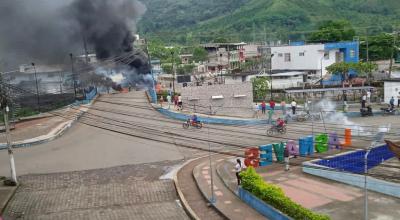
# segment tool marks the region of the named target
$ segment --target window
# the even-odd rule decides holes
[[[303,52],[301,52],[300,51],[299,56],[305,56],[305,53]]]
[[[49,73],[48,76],[50,78],[54,77],[56,75],[53,73]]]
[[[290,53],[285,53],[284,56],[284,61],[287,62],[291,62],[291,57]]]
[[[329,60],[330,58],[329,52],[324,52],[324,58],[325,60]]]
[[[354,49],[351,49],[350,52],[350,57],[353,58],[354,58],[356,54]]]
[[[279,52],[278,57],[283,57],[283,55],[284,54],[280,53]]]

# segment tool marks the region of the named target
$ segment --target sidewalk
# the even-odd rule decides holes
[[[18,186],[4,186],[2,182],[4,181],[1,181],[0,186],[0,217],[1,217],[5,208],[8,203],[8,202],[14,194]]]
[[[362,219],[364,214],[364,193],[363,189],[317,177],[303,173],[301,166],[292,166],[290,171],[284,172],[284,164],[276,163],[276,161],[273,165],[257,169],[257,172],[263,177],[265,181],[276,184],[282,188],[287,196],[299,204],[316,212],[329,215],[333,220],[350,219]],[[397,205],[400,204],[400,200],[394,197],[388,196],[370,191],[368,192],[369,204],[369,214],[371,219],[400,219],[400,212]],[[218,164],[217,169],[218,175],[223,179],[225,183],[231,190],[236,191],[236,177],[232,170],[234,163],[234,157],[229,160],[225,160]],[[290,159],[298,165],[298,160],[303,160],[302,159]]]
[[[215,199],[216,199],[215,206],[226,218],[234,220],[250,220],[267,219],[239,199],[240,198],[227,188],[222,181],[218,176],[215,168],[219,162],[224,161],[226,157],[222,156],[213,156],[212,161],[212,165],[213,169],[211,171],[208,159],[201,163],[193,169],[193,175],[198,187],[202,193],[205,198],[211,198],[211,172],[213,176],[214,191]]]
[[[58,137],[64,133],[73,123],[73,122],[89,109],[90,104],[86,104],[88,105],[74,106],[75,107],[68,106],[48,113],[44,113],[38,116],[34,117],[15,123],[15,129],[11,130],[11,139],[13,147],[24,147],[49,141],[54,139]],[[0,149],[3,149],[7,147],[5,135],[0,135]]]

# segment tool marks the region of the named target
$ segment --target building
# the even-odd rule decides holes
[[[158,75],[162,73],[161,60],[157,59],[152,59],[151,61],[152,73]]]
[[[63,70],[60,66],[50,66],[38,65],[34,66],[30,65],[20,65],[19,71],[10,73],[3,75],[4,79],[9,83],[20,87],[25,89],[36,93],[36,82],[37,80],[38,88],[40,93],[61,93],[70,92],[72,83],[72,76],[71,72]]]
[[[202,45],[208,53],[207,70],[212,73],[224,70],[233,71],[240,68],[241,63],[245,62],[244,46],[247,43],[213,43]]]
[[[285,46],[275,46],[271,47],[272,61],[272,69],[273,73],[278,73],[294,71],[307,72],[309,79],[318,81],[327,76],[326,67],[338,62],[352,62],[354,63],[359,62],[359,42],[353,41],[355,42],[344,42],[320,44],[305,44],[302,42],[295,42]]]
[[[391,98],[393,97],[395,98],[395,102],[397,105],[397,103],[400,98],[400,78],[391,78],[393,79],[388,79],[384,80],[384,101],[385,103],[389,103]]]
[[[181,60],[181,63],[184,64],[190,64],[193,58],[193,54],[183,54],[179,55],[179,56]]]

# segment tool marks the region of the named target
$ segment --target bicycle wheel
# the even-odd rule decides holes
[[[267,131],[267,135],[270,136],[272,136],[274,132],[273,131],[272,129],[268,129]]]
[[[183,123],[183,127],[184,129],[188,129],[189,128],[189,124],[187,123]]]
[[[286,134],[286,127],[283,127],[282,130],[281,128],[279,132],[282,134]]]

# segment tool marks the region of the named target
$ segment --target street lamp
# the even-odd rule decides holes
[[[37,105],[39,113],[40,113],[40,98],[38,84],[37,73],[35,65],[35,63],[31,63],[31,65],[32,65],[34,69],[34,72],[36,87],[37,103]]]
[[[271,80],[271,85],[270,96],[272,101],[273,97],[273,91],[272,93],[273,88],[273,84],[272,81],[273,83],[272,70],[272,59],[274,55],[274,54],[271,53],[270,58],[270,70],[269,72]]]

